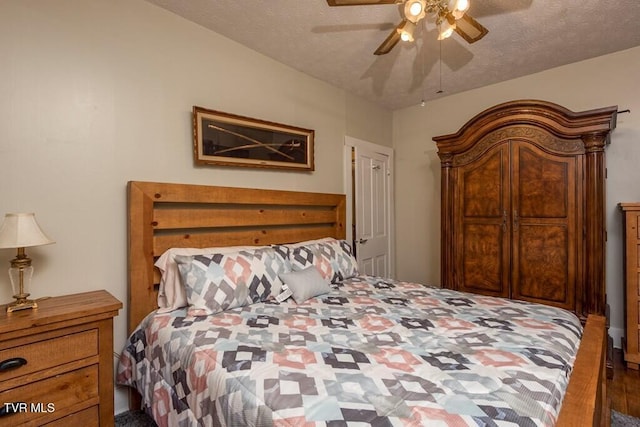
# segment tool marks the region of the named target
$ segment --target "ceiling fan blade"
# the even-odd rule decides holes
[[[470,44],[475,42],[481,39],[488,33],[488,29],[483,26],[479,23],[473,18],[467,14],[465,14],[459,19],[454,21],[456,22],[455,32],[457,33]],[[449,19],[449,15],[447,18]]]
[[[383,55],[389,53],[398,42],[400,41],[401,37],[400,32],[397,30],[404,26],[407,21],[405,18],[399,25],[394,28],[388,36],[376,50],[373,55]]]
[[[404,0],[327,0],[328,6],[346,6],[367,5],[371,5],[392,4],[400,3]]]

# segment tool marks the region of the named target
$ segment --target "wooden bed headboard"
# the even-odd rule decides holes
[[[164,183],[129,181],[128,186],[128,330],[130,334],[146,315],[157,308],[158,285],[160,278],[159,270],[153,266],[155,261],[166,249],[180,247],[216,247],[242,245],[265,245],[294,242],[325,237],[345,239],[346,197],[341,194],[319,193]]]

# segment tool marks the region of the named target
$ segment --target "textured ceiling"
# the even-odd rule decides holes
[[[456,34],[441,43],[436,40],[435,23],[430,19],[416,33],[416,42],[409,44],[401,42],[387,55],[374,57],[373,53],[400,20],[400,5],[328,7],[326,0],[146,0],[298,70],[351,92],[391,110],[418,104],[423,100],[428,100],[503,81],[574,62],[626,49],[640,45],[640,0],[470,0],[471,7],[468,13],[488,29],[489,33],[482,40],[470,45]]]

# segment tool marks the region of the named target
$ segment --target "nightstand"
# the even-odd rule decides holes
[[[38,300],[38,309],[6,313],[6,306],[0,306],[0,415],[0,425],[55,426],[114,426],[113,317],[117,315],[122,303],[104,290],[83,293]]]

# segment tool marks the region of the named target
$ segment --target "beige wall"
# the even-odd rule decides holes
[[[140,0],[3,0],[0,4],[0,178],[0,213],[32,210],[45,230],[57,244],[26,251],[34,260],[35,272],[32,293],[36,298],[105,288],[122,301],[126,300],[126,183],[130,180],[143,180],[331,192],[343,192],[343,146],[345,134],[391,146],[392,113],[287,67],[201,27]],[[310,173],[192,166],[190,110],[194,105],[316,130],[316,172]],[[118,352],[126,339],[125,310],[115,321],[115,347]],[[0,273],[0,302],[12,300],[8,275]],[[0,264],[14,258],[14,250],[0,250]],[[117,393],[116,411],[126,408],[124,393]]]
[[[611,311],[611,333],[615,340],[615,346],[619,348],[623,325],[623,294],[621,218],[616,206],[620,201],[640,201],[640,98],[638,88],[638,76],[640,72],[640,47],[566,66],[429,102],[424,107],[416,106],[394,112],[393,137],[396,160],[396,229],[397,255],[396,270],[398,278],[436,284],[440,283],[440,164],[432,137],[455,132],[472,117],[487,108],[499,103],[517,99],[540,99],[557,103],[575,111],[580,111],[615,105],[621,109],[630,109],[632,113],[619,115],[616,129],[612,135],[612,144],[607,150],[608,177],[607,190],[608,241],[607,246],[607,290]]]
[[[392,129],[389,120],[392,116],[390,111],[375,106],[368,102],[353,96],[348,96],[346,104],[347,106],[346,116],[347,120],[345,132],[345,135],[365,141],[385,146],[392,147]]]

